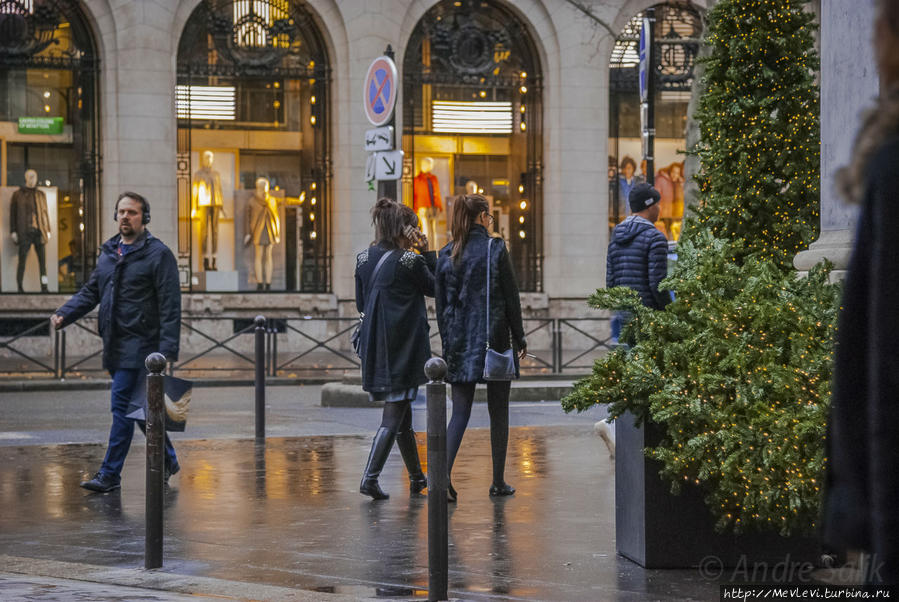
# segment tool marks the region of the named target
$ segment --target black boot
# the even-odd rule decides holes
[[[367,495],[376,500],[381,499],[386,499],[390,496],[382,490],[378,483],[378,479],[395,440],[396,434],[387,428],[381,426],[375,434],[369,456],[360,485],[360,493]]]
[[[414,430],[410,429],[397,433],[396,438],[396,442],[402,456],[409,475],[410,483],[410,492],[414,494],[420,493],[423,489],[427,487],[428,482],[426,477],[422,472]]]

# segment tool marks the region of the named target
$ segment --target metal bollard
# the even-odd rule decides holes
[[[255,437],[257,441],[261,441],[265,439],[265,377],[266,369],[265,356],[266,334],[265,325],[266,321],[263,315],[257,315],[254,321],[255,325]]]
[[[145,365],[150,373],[147,378],[146,452],[147,456],[146,467],[145,569],[162,568],[163,560],[163,511],[164,489],[164,448],[165,426],[164,391],[164,372],[166,365],[166,357],[159,353],[153,353],[146,358]]]
[[[447,497],[448,476],[447,468],[446,415],[446,386],[443,381],[447,368],[443,358],[432,358],[426,362],[424,369],[430,381],[427,385],[427,451],[428,473],[428,517],[429,601],[447,600],[448,580],[448,520]]]

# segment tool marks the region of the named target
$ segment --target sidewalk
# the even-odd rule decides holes
[[[370,435],[269,438],[263,448],[246,439],[175,440],[183,468],[166,492],[165,568],[143,572],[144,452],[139,435],[126,465],[121,492],[92,495],[76,485],[102,460],[104,444],[0,446],[0,573],[14,574],[0,586],[26,588],[47,578],[84,580],[109,585],[240,599],[423,599],[428,585],[426,496],[410,496],[400,454],[392,453],[380,481],[392,498],[376,503],[358,494],[359,475],[369,450]],[[453,477],[460,501],[450,507],[450,596],[467,600],[705,600],[718,597],[718,583],[702,579],[697,571],[646,571],[614,554],[614,473],[606,449],[592,431],[592,416],[565,425],[512,428],[506,477],[519,491],[510,498],[490,498],[489,431],[476,428],[467,432]],[[419,432],[420,454],[425,458],[424,435]],[[358,410],[321,409],[330,412],[362,412]]]

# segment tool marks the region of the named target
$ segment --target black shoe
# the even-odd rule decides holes
[[[165,466],[164,471],[164,482],[167,484],[171,476],[177,474],[180,470],[180,466],[177,462],[173,467]]]
[[[256,289],[258,291],[262,291],[264,290],[264,286],[262,283],[258,283]]]
[[[450,503],[457,503],[457,493],[452,484],[448,484],[447,493],[447,501]]]
[[[120,477],[105,474],[101,472],[97,472],[90,480],[81,482],[80,486],[88,490],[103,493],[109,492],[120,488]]]
[[[370,453],[360,485],[360,493],[367,495],[376,500],[386,499],[390,496],[382,490],[378,483],[378,479],[395,440],[396,434],[386,427],[380,427],[374,436]]]
[[[489,494],[492,497],[510,496],[514,494],[516,490],[512,487],[506,483],[502,483],[498,485],[494,484],[490,487]]]
[[[381,489],[377,479],[364,479],[360,485],[360,493],[371,497],[375,500],[389,499],[389,495]]]
[[[410,487],[411,494],[417,494],[427,487],[428,483],[427,478],[424,474],[421,467],[414,430],[410,429],[408,430],[399,432],[396,436],[396,442],[402,456],[409,475]]]

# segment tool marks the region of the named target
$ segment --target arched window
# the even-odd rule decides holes
[[[93,35],[76,0],[0,0],[0,187],[0,224],[0,289],[4,292],[74,291],[84,280],[95,262],[94,251],[99,245],[99,226],[97,98],[98,62]]]
[[[323,38],[306,4],[292,0],[204,0],[188,19],[179,44],[177,68],[179,236],[178,251],[182,265],[190,265],[192,290],[227,291],[289,291],[322,292],[330,290],[330,162],[327,112],[330,71]]]
[[[444,0],[428,10],[415,27],[404,56],[404,198],[411,202],[426,226],[427,233],[438,246],[448,241],[453,196],[476,191],[491,199],[496,229],[508,240],[522,291],[542,291],[542,71],[533,38],[518,16],[501,2],[480,0]]]
[[[686,145],[687,108],[692,92],[694,67],[702,33],[702,18],[697,9],[688,3],[670,2],[654,5],[656,22],[653,49],[656,57],[655,86],[655,147],[654,157],[655,185],[662,194],[662,213],[657,226],[671,241],[679,238],[684,211],[684,164]],[[626,197],[634,184],[646,180],[646,165],[642,160],[641,121],[639,91],[639,40],[644,13],[640,12],[629,21],[617,39],[611,57],[610,66],[609,222],[611,228],[630,214]]]

